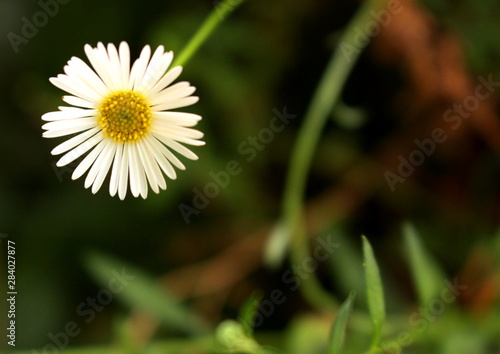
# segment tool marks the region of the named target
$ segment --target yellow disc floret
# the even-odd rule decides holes
[[[123,143],[138,142],[149,133],[151,122],[151,113],[150,106],[144,96],[138,92],[130,91],[116,91],[104,98],[99,105],[97,119],[105,136],[109,137],[118,142]]]

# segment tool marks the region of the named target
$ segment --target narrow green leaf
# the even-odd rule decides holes
[[[328,231],[334,235],[337,242],[341,244],[341,252],[336,252],[334,257],[329,257],[328,261],[330,265],[330,271],[333,279],[342,291],[342,295],[347,295],[354,290],[357,294],[358,303],[366,304],[366,295],[364,290],[365,286],[362,262],[362,256],[355,247],[350,239],[343,234],[342,230],[337,228],[333,228]]]
[[[344,346],[346,328],[352,306],[356,293],[352,291],[348,297],[341,306],[337,314],[332,330],[331,334],[330,347],[328,353],[331,354],[340,354]]]
[[[253,333],[254,320],[256,315],[259,308],[259,305],[263,297],[262,292],[256,291],[249,297],[241,307],[238,320],[246,334],[246,335],[251,336]]]
[[[164,289],[159,286],[153,278],[137,269],[121,261],[107,255],[102,254],[98,252],[90,252],[85,255],[84,262],[86,267],[98,283],[111,293],[113,298],[116,297],[128,306],[137,308],[146,312],[155,317],[171,328],[182,331],[189,334],[200,334],[206,332],[205,325],[194,313],[184,306]]]
[[[420,239],[413,225],[409,223],[405,223],[403,226],[403,231],[406,249],[408,256],[414,284],[419,297],[420,302],[422,306],[427,306],[433,298],[439,295],[439,291],[443,288],[443,281],[445,278],[443,273],[436,263],[421,244]]]
[[[363,245],[364,263],[365,269],[366,291],[367,294],[368,306],[374,329],[371,348],[376,348],[379,344],[381,333],[383,323],[385,319],[385,307],[383,289],[382,283],[378,267],[369,241],[364,236],[362,237]]]

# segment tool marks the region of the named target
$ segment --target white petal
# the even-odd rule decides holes
[[[163,154],[158,146],[162,146],[165,150],[166,148],[153,137],[148,137],[144,139],[144,140],[150,152],[154,157],[155,160],[161,168],[166,175],[171,179],[176,180],[176,173],[170,162]],[[155,141],[156,143],[158,145],[155,145]]]
[[[155,53],[149,64],[145,73],[143,82],[140,89],[148,94],[156,85],[162,78],[170,65],[172,61],[173,57],[172,52],[163,53],[163,47],[160,46]],[[160,49],[161,48],[161,55],[157,54]]]
[[[159,186],[162,190],[166,190],[167,186],[163,173],[158,161],[157,161],[155,153],[152,150],[151,146],[148,141],[145,145],[145,150],[146,148],[148,154],[148,158],[149,158],[153,167],[153,171],[156,177],[157,182]],[[171,164],[167,161],[166,161],[168,165],[173,171],[173,168]],[[175,180],[176,175],[174,170],[173,176]]]
[[[137,162],[135,160],[135,155],[134,153],[132,144],[126,144],[125,146],[125,150],[127,151],[129,167],[129,172],[130,186],[131,192],[134,197],[138,197],[139,193],[139,179],[137,170],[139,169],[135,166],[137,166]]]
[[[154,95],[150,98],[150,102],[152,106],[157,105],[165,101],[169,101],[182,98],[187,97],[194,93],[196,89],[192,86],[190,86],[189,82],[179,82]]]
[[[46,123],[42,126],[42,129],[52,131],[58,131],[67,129],[71,129],[75,127],[86,126],[87,124],[92,123],[95,125],[96,121],[95,117],[88,117],[84,118],[79,118],[56,121],[53,121]]]
[[[153,170],[153,165],[149,157],[149,153],[145,144],[141,143],[136,143],[137,150],[139,155],[139,163],[142,163],[146,174],[146,178],[149,184],[155,193],[159,193],[158,185],[159,183]]]
[[[60,74],[55,78],[50,78],[49,81],[55,86],[73,95],[84,99],[90,102],[95,102],[100,100],[100,95],[93,90],[89,90],[84,86],[82,86],[82,83],[74,78],[69,77],[65,75]]]
[[[69,135],[79,133],[92,128],[95,128],[96,126],[94,119],[88,121],[80,122],[77,124],[72,124],[65,127],[60,127],[57,130],[53,129],[46,131],[41,135],[46,138],[51,138]],[[82,121],[88,118],[81,118]],[[55,121],[51,123],[56,123]]]
[[[106,94],[109,90],[104,83],[101,78],[97,75],[95,71],[90,68],[81,58],[73,57],[65,68],[65,72],[70,78],[79,80],[83,86],[89,90],[93,90],[102,97]]]
[[[205,142],[201,140],[196,140],[199,138],[194,138],[187,136],[183,134],[175,133],[175,131],[173,131],[165,129],[157,129],[156,127],[151,129],[151,132],[154,136],[161,137],[175,141],[185,144],[196,146],[201,146],[205,145]],[[204,134],[196,130],[195,131],[200,133],[202,135]],[[180,128],[182,127],[178,127],[176,128]]]
[[[128,44],[125,42],[121,42],[119,48],[120,62],[121,80],[121,84],[124,88],[128,87],[129,78],[130,70],[130,50]]]
[[[67,140],[56,147],[51,151],[52,156],[53,155],[58,155],[67,151],[75,147],[83,142],[95,134],[99,131],[99,128],[94,128],[73,137],[71,139]]]
[[[102,150],[97,157],[91,167],[88,173],[84,183],[85,188],[89,188],[94,182],[97,175],[99,171],[103,167],[103,163],[105,160],[107,154],[112,147],[109,145],[114,142],[110,139],[104,139]],[[106,174],[107,172],[108,170],[106,170]],[[109,165],[108,168],[109,169]]]
[[[166,75],[157,83],[156,84],[147,94],[152,97],[157,93],[161,91],[166,87],[168,86],[179,77],[183,70],[181,66],[177,66],[168,71]]]
[[[113,82],[110,77],[108,70],[107,63],[109,60],[106,53],[102,51],[103,44],[100,41],[97,48],[93,48],[87,44],[84,49],[87,56],[90,62],[97,73],[104,83],[109,89],[113,89]]]
[[[171,124],[166,122],[158,121],[154,121],[151,127],[151,129],[155,131],[155,133],[161,134],[167,137],[169,137],[175,140],[179,137],[185,137],[193,139],[200,139],[205,135],[201,131],[194,129]]]
[[[199,98],[195,96],[191,96],[191,97],[180,98],[176,98],[172,100],[168,100],[154,107],[154,110],[159,111],[166,110],[175,109],[188,106],[198,102]]]
[[[115,68],[113,68],[112,60],[111,59],[110,54],[103,43],[99,42],[97,46],[94,50],[97,54],[98,59],[109,81],[108,88],[112,91],[120,89],[118,76],[115,73]],[[109,49],[116,51],[116,49],[113,44],[109,43],[108,46]]]
[[[116,144],[117,146],[115,153],[113,165],[110,180],[109,191],[111,196],[113,196],[117,193],[118,189],[121,164],[123,152],[123,144]]]
[[[59,110],[67,112],[79,110],[84,110],[81,108],[70,106],[59,106],[58,108]],[[92,111],[92,110],[88,110],[88,111]],[[97,111],[95,110],[93,110],[93,111]]]
[[[136,144],[129,144],[129,163],[130,181],[130,185],[132,193],[135,197],[139,197],[139,193],[144,199],[147,195],[147,184],[146,184],[144,168],[142,164],[139,160],[139,158]]]
[[[151,53],[151,49],[149,45],[146,45],[143,49],[141,53],[139,58],[135,61],[132,67],[129,82],[128,89],[135,89],[140,87],[141,82],[144,78],[144,74],[148,64]]]
[[[49,112],[41,116],[42,120],[49,121],[56,121],[70,119],[89,117],[96,115],[97,111],[93,110],[77,108],[72,109],[74,110],[69,110]]]
[[[159,59],[157,64],[152,61],[149,65],[145,75],[146,81],[143,86],[146,93],[150,92],[162,78],[170,65],[172,61],[173,57],[173,53],[171,52],[164,53]],[[152,80],[148,80],[150,76]]]
[[[203,118],[199,115],[190,113],[180,112],[172,112],[166,111],[168,112],[153,112],[152,117],[153,121],[157,120],[161,120],[172,124],[181,126],[190,127],[195,125]]]
[[[168,135],[165,137],[170,138],[175,141],[181,143],[194,146],[202,146],[206,144],[204,141],[194,139],[182,136],[168,136]],[[157,135],[161,135],[161,133],[159,134],[155,132],[155,136]]]
[[[137,144],[134,144],[135,151],[138,165],[140,168],[140,172],[141,172],[139,176],[140,178],[140,194],[143,199],[146,199],[148,194],[148,186],[145,172],[143,163],[139,158],[139,154]]]
[[[192,152],[192,151],[180,144],[167,137],[155,134],[154,136],[164,144],[187,158],[193,160],[197,160],[198,156]]]
[[[118,194],[120,199],[122,200],[125,198],[128,186],[128,175],[129,161],[130,159],[129,154],[129,150],[130,144],[125,144],[123,147],[123,151],[119,173],[119,177]]]
[[[167,160],[178,168],[185,171],[185,167],[179,159],[168,149],[156,138],[152,135],[153,136],[150,141],[154,147],[158,150],[160,154],[166,158]],[[176,178],[173,178],[169,176],[170,178],[174,179]]]
[[[139,84],[135,86],[135,89],[147,92],[161,78],[165,72],[165,70],[161,71],[162,67],[163,67],[162,62],[164,48],[163,46],[159,46],[154,53],[145,71],[144,76]]]
[[[75,106],[94,109],[96,108],[96,105],[92,102],[85,100],[84,99],[72,96],[63,96],[63,100],[69,104]]]
[[[80,145],[67,153],[60,158],[56,165],[59,167],[65,166],[81,156],[97,144],[104,138],[102,132],[98,132],[97,134]]]
[[[152,151],[149,143],[147,143],[145,139],[145,143],[143,145],[144,152],[145,154],[145,158],[149,160],[152,167],[152,171],[155,177],[155,179],[159,187],[164,190],[167,188],[166,182],[164,177],[153,152]],[[174,175],[175,177],[175,173],[174,171]],[[170,163],[169,166],[171,166]]]
[[[126,87],[121,81],[121,73],[119,57],[118,52],[116,48],[113,44],[109,43],[107,52],[109,57],[109,68],[111,79],[113,83],[112,89],[117,89],[124,88]]]
[[[73,172],[72,177],[73,180],[77,179],[83,175],[95,161],[96,159],[103,149],[107,142],[107,139],[102,139],[94,148],[82,161]]]
[[[114,156],[117,149],[117,147],[121,145],[114,142],[112,142],[110,146],[109,145],[101,155],[104,155],[102,160],[100,163],[101,165],[99,169],[98,173],[92,186],[92,193],[96,193],[100,189],[113,161]]]

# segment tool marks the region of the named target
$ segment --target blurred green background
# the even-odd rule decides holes
[[[205,133],[206,146],[193,149],[200,161],[183,161],[187,167],[159,196],[150,191],[147,201],[129,196],[123,201],[109,196],[106,183],[96,195],[83,188],[83,179],[71,181],[71,167],[59,169],[50,151],[65,139],[43,139],[40,116],[61,106],[63,93],[49,83],[48,78],[58,75],[72,55],[85,59],[83,45],[127,41],[135,58],[146,43],[179,52],[215,5],[213,1],[72,0],[59,6],[58,13],[15,53],[7,34],[21,32],[24,18],[31,19],[41,8],[39,2],[0,0],[0,120],[0,231],[16,242],[17,270],[17,349],[41,348],[48,342],[47,333],[61,331],[67,321],[81,321],[75,307],[101,289],[83,265],[84,253],[93,248],[119,258],[158,278],[172,271],[211,259],[231,245],[255,237],[262,241],[279,217],[283,187],[292,148],[310,99],[341,33],[360,4],[355,1],[260,1],[248,0],[226,19],[185,67],[181,78],[196,86],[200,102],[184,110],[204,116],[198,128]],[[476,249],[491,242],[498,227],[500,162],[494,141],[498,116],[498,91],[490,98],[460,129],[391,193],[383,172],[397,170],[399,155],[406,156],[416,147],[412,141],[429,137],[432,129],[443,125],[442,114],[468,92],[459,90],[451,95],[445,88],[424,89],[422,82],[440,82],[437,73],[449,71],[456,82],[468,81],[475,88],[478,76],[500,78],[499,4],[491,1],[426,1],[408,17],[425,39],[402,47],[393,34],[376,36],[355,67],[321,139],[308,181],[307,198],[313,229],[323,231],[332,226],[359,250],[361,233],[370,238],[384,275],[400,298],[411,304],[416,299],[401,250],[401,222],[410,219],[421,232],[423,242],[452,279],[455,274],[473,274],[478,265]],[[288,266],[272,271],[260,265],[229,287],[204,299],[191,299],[201,316],[214,327],[223,319],[234,317],[246,297],[256,289],[273,290]],[[192,206],[193,188],[202,189],[211,180],[210,172],[223,171],[230,160],[238,161],[243,170],[187,225],[179,209],[180,202]],[[82,324],[82,333],[71,340],[70,346],[109,344],[114,337],[114,321],[130,309],[114,300],[88,325]],[[248,163],[238,149],[239,145],[268,125],[271,118],[284,108],[297,117]],[[312,310],[297,292],[258,330],[284,331],[297,315]],[[498,284],[485,297],[462,298],[459,302],[473,313],[498,307]],[[318,272],[327,289],[342,299],[348,292],[321,267]],[[461,59],[446,44],[457,42]],[[425,68],[424,62],[437,62],[434,72]],[[0,327],[5,328],[6,315],[0,316]],[[2,339],[0,349],[8,348]]]

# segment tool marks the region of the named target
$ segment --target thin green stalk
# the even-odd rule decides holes
[[[325,291],[314,271],[303,275],[299,271],[296,275],[299,279],[301,285],[299,288],[305,300],[307,300],[311,306],[315,307],[320,312],[331,310],[336,310],[338,306],[337,300],[329,293]],[[291,256],[291,262],[300,269],[305,268],[307,259],[312,258],[307,238],[306,235],[305,224],[302,220],[298,225],[297,236],[293,238],[290,256]]]
[[[179,54],[174,61],[173,66],[185,65],[188,61],[220,23],[245,0],[223,0],[219,2],[218,1],[215,7],[188,43]]]
[[[383,325],[385,321],[385,304],[383,286],[378,265],[372,248],[367,238],[362,235],[364,265],[366,289],[366,294],[368,307],[373,326],[372,342],[370,348],[370,352],[375,351],[379,347]]]
[[[296,143],[293,150],[286,182],[282,206],[282,219],[287,232],[281,233],[282,237],[288,237],[287,242],[280,242],[284,249],[275,253],[283,258],[287,246],[292,236],[296,231],[301,212],[304,199],[306,181],[311,165],[313,156],[317,146],[321,132],[325,125],[352,69],[361,52],[359,41],[359,31],[363,32],[367,23],[375,20],[371,12],[385,6],[388,0],[367,0],[349,24],[340,39],[340,45],[333,54],[305,115],[303,125],[299,132]],[[276,263],[282,259],[269,261]]]

